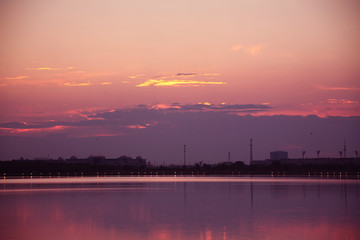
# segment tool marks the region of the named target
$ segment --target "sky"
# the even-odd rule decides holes
[[[161,0],[147,1],[126,1],[106,0],[102,1],[76,0],[51,1],[41,0],[1,0],[0,7],[0,160],[45,157],[56,158],[60,157],[100,155],[112,157],[141,155],[153,163],[182,163],[183,145],[187,145],[189,164],[201,161],[212,163],[227,160],[228,152],[232,153],[232,161],[249,161],[249,139],[254,138],[254,159],[268,159],[270,151],[279,150],[289,151],[289,157],[300,157],[303,150],[309,158],[315,156],[318,149],[323,157],[337,157],[346,140],[349,156],[360,150],[360,3],[356,0],[236,0],[218,1],[214,0],[178,1]]]

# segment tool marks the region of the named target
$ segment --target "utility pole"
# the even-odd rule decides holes
[[[186,164],[186,145],[184,145],[184,168]]]
[[[250,139],[250,166],[252,164],[253,160],[253,148],[252,139]]]
[[[230,154],[232,153],[228,152],[228,161],[230,164]]]

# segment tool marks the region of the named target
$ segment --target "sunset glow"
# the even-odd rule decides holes
[[[0,121],[1,148],[9,149],[0,159],[8,159],[19,157],[16,148],[17,140],[11,140],[7,137],[43,137],[45,142],[47,137],[70,137],[126,136],[133,141],[134,146],[121,149],[129,154],[145,154],[149,159],[161,157],[148,151],[150,147],[136,146],[138,139],[153,139],[156,132],[162,136],[161,141],[181,146],[194,137],[183,133],[194,126],[193,132],[202,137],[218,128],[217,134],[240,126],[247,130],[256,120],[239,125],[235,119],[253,119],[285,116],[292,120],[295,115],[304,121],[309,116],[315,116],[326,122],[338,117],[343,117],[341,121],[331,123],[329,129],[333,129],[339,124],[347,129],[344,133],[331,135],[333,139],[350,139],[355,149],[359,142],[360,108],[360,56],[359,52],[360,32],[360,3],[350,0],[341,1],[333,0],[303,1],[260,0],[250,1],[236,0],[222,1],[117,1],[113,0],[97,1],[84,1],[6,0],[0,2],[1,33],[0,58]],[[57,153],[87,155],[90,150],[67,150],[60,144]],[[235,133],[239,139],[251,137],[235,131],[224,140],[221,151],[227,152],[225,144]],[[98,151],[105,155],[116,155],[119,150],[114,148],[99,147]],[[23,151],[28,158],[47,154],[45,150]],[[242,149],[238,154],[238,159],[247,160],[247,153]],[[210,138],[203,137],[200,142],[212,145]],[[314,125],[301,125],[307,133]],[[259,155],[265,157],[269,149],[264,148]],[[30,127],[20,125],[23,121],[30,122]],[[198,160],[203,159],[200,153],[194,153]],[[277,127],[281,133],[281,126],[275,123],[270,127]],[[234,121],[231,126],[219,122]],[[351,125],[343,123],[354,117]],[[281,147],[280,142],[271,147]],[[49,120],[55,121],[50,127]]]

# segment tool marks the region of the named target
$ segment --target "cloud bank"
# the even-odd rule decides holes
[[[88,112],[80,112],[78,117],[63,121],[15,122],[6,122],[0,123],[0,143],[3,150],[0,157],[4,160],[21,157],[32,158],[50,155],[55,158],[61,156],[66,158],[75,155],[79,157],[86,157],[92,154],[100,154],[109,157],[117,157],[123,155],[135,156],[140,155],[152,162],[178,163],[182,161],[182,147],[185,143],[188,147],[189,163],[194,163],[198,161],[213,163],[227,160],[227,153],[232,152],[233,161],[248,161],[249,143],[251,137],[254,141],[254,159],[262,159],[267,158],[270,151],[280,150],[289,151],[290,157],[301,157],[301,153],[304,149],[309,157],[316,156],[316,151],[320,149],[323,157],[337,157],[345,138],[348,144],[349,157],[357,148],[360,141],[360,117],[332,117],[320,118],[316,116],[255,116],[248,114],[258,111],[269,111],[271,106],[264,104],[213,104],[205,102],[196,104],[183,104],[175,103],[171,104],[139,105],[133,108]]]

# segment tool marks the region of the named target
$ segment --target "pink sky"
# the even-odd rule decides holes
[[[5,0],[0,2],[0,31],[1,35],[0,58],[0,123],[16,122],[67,121],[83,118],[84,114],[104,112],[133,108],[138,104],[168,106],[174,103],[185,105],[204,103],[219,105],[253,104],[271,106],[267,111],[252,112],[252,116],[271,115],[307,115],[314,114],[320,117],[333,116],[360,116],[360,53],[359,49],[360,35],[360,3],[355,0],[338,1],[332,0],[281,0],[175,1],[162,0],[150,1],[118,1],[114,0],[92,1]],[[8,135],[20,129],[5,129],[2,134]]]

